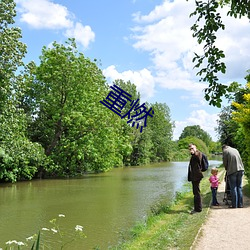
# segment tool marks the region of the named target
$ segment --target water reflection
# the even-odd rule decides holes
[[[74,229],[75,225],[82,225],[87,236],[84,241],[84,245],[70,245],[69,249],[91,249],[96,246],[100,246],[103,249],[107,249],[108,246],[116,243],[119,237],[119,232],[126,230],[134,225],[136,221],[142,220],[148,212],[153,204],[163,197],[168,197],[170,202],[176,191],[180,190],[184,183],[186,183],[187,169],[188,162],[171,162],[169,163],[154,164],[141,167],[117,168],[107,173],[95,175],[87,176],[80,179],[48,180],[41,180],[26,182],[21,182],[13,185],[7,184],[1,184],[0,193],[0,247],[3,248],[6,241],[15,239],[23,241],[27,237],[37,232],[43,227],[51,227],[49,220],[56,217],[58,218],[58,214],[64,214],[67,216],[61,219],[64,227]],[[218,164],[221,162],[211,160],[210,164]]]

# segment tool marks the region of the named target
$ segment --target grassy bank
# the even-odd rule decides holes
[[[157,249],[161,250],[168,249],[190,249],[200,228],[204,222],[208,213],[211,197],[210,184],[206,176],[201,182],[201,188],[203,207],[203,211],[197,214],[191,215],[189,213],[193,208],[193,195],[191,189],[191,183],[189,183],[184,187],[184,191],[176,194],[175,200],[171,204],[167,206],[162,203],[152,208],[150,214],[145,222],[138,223],[131,231],[129,235],[125,237],[124,242],[122,242],[117,246],[110,249],[116,250],[136,250],[140,249],[145,250]],[[220,178],[223,178],[223,170],[220,170]]]

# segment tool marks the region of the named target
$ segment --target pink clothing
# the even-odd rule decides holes
[[[211,187],[218,187],[219,183],[219,180],[217,176],[215,175],[211,175],[209,179],[210,183],[211,183]]]

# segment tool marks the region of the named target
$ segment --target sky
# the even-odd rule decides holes
[[[16,0],[17,8],[16,25],[22,29],[22,42],[26,43],[28,52],[24,61],[28,63],[32,60],[39,64],[39,58],[43,46],[50,46],[53,41],[63,43],[72,36],[76,39],[79,51],[92,60],[96,59],[99,67],[110,84],[116,79],[121,79],[134,83],[141,95],[140,99],[141,103],[145,102],[152,103],[166,103],[170,110],[171,119],[175,124],[173,139],[177,140],[186,126],[198,125],[210,135],[215,142],[218,138],[215,129],[217,125],[218,115],[222,109],[208,105],[204,98],[204,89],[207,85],[199,81],[192,60],[195,52],[202,52],[202,48],[192,36],[190,28],[196,19],[188,16],[195,10],[194,0],[90,0]],[[218,33],[217,44],[225,52],[226,58],[227,71],[225,75],[220,75],[220,81],[225,84],[236,81],[245,85],[245,77],[250,66],[250,22],[247,18],[237,19],[227,16],[227,7],[220,11],[227,29]],[[229,105],[225,100],[223,106]]]

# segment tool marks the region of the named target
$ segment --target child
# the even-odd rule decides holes
[[[212,168],[211,171],[211,175],[209,179],[210,183],[211,183],[212,199],[212,205],[215,206],[219,206],[219,204],[217,200],[217,193],[218,185],[220,184],[219,180],[217,176],[218,172],[218,169],[216,168]]]

